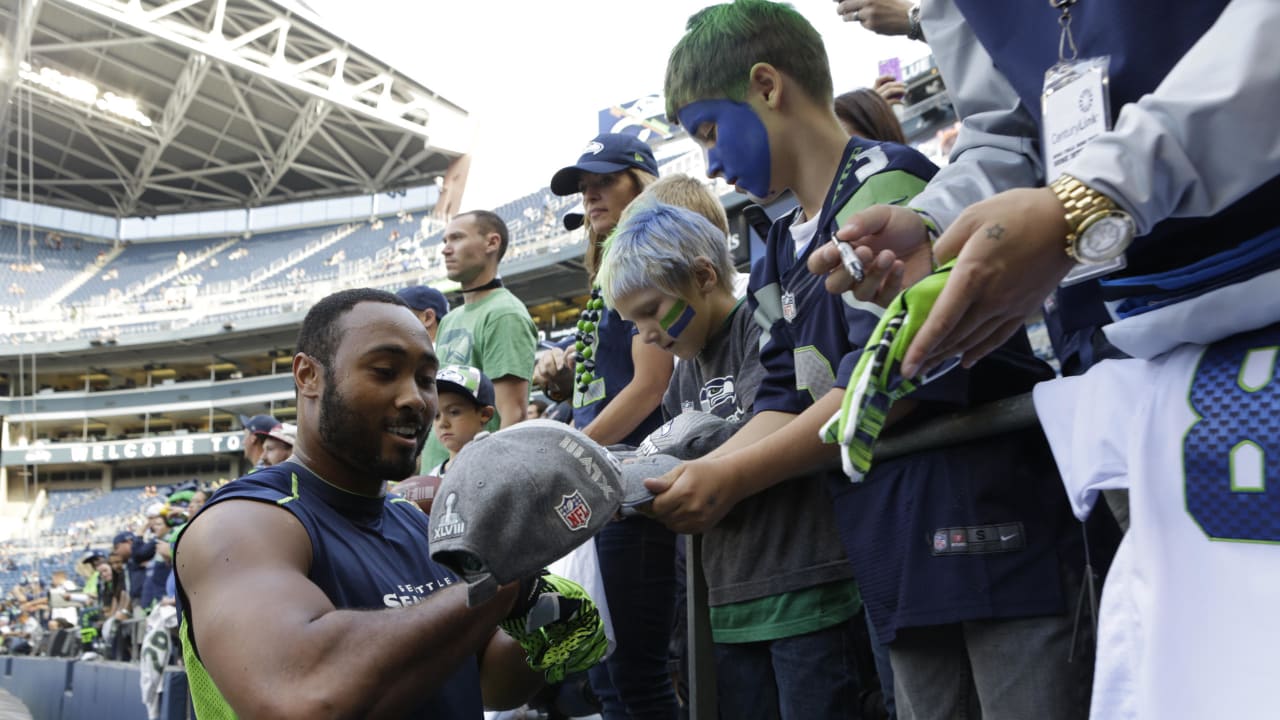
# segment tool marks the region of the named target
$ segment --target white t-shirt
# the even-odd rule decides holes
[[[1273,325],[1208,345],[1184,345],[1153,360],[1127,359],[1102,362],[1085,375],[1043,383],[1034,390],[1035,407],[1050,442],[1076,516],[1086,518],[1102,489],[1129,488],[1131,526],[1114,560],[1103,590],[1091,716],[1095,718],[1259,718],[1280,716],[1280,687],[1275,670],[1280,638],[1280,371],[1277,367],[1280,325]]]

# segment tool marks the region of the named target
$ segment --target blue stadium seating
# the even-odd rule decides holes
[[[21,232],[13,225],[0,225],[0,305],[33,304],[50,296],[93,262],[98,252],[110,249],[107,245],[82,241],[77,238],[63,237],[60,249],[51,248],[46,243],[47,232],[35,230],[36,244],[33,251],[29,243],[30,236],[24,227]],[[30,264],[34,262],[44,266],[43,272],[19,272],[13,266]],[[26,291],[18,295],[11,292],[15,285]]]

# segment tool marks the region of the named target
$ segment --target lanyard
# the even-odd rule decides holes
[[[1050,7],[1054,9],[1061,9],[1059,20],[1061,31],[1059,43],[1059,64],[1065,64],[1078,58],[1078,50],[1071,31],[1071,19],[1070,9],[1079,0],[1048,0]],[[1069,46],[1071,55],[1067,57],[1066,50]]]

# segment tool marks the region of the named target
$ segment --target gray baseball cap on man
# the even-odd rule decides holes
[[[529,420],[494,433],[482,433],[462,449],[451,464],[435,496],[431,514],[430,552],[432,559],[452,570],[469,583],[468,606],[475,606],[493,597],[499,586],[533,576],[597,534],[622,507],[643,503],[653,498],[642,481],[668,473],[679,461],[666,456],[648,456],[626,464],[582,433],[565,424],[547,420]]]

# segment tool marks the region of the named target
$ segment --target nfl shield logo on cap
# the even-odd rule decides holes
[[[582,530],[588,527],[592,513],[591,509],[583,497],[580,491],[575,491],[570,495],[563,496],[561,501],[555,509],[568,528],[572,531]]]

